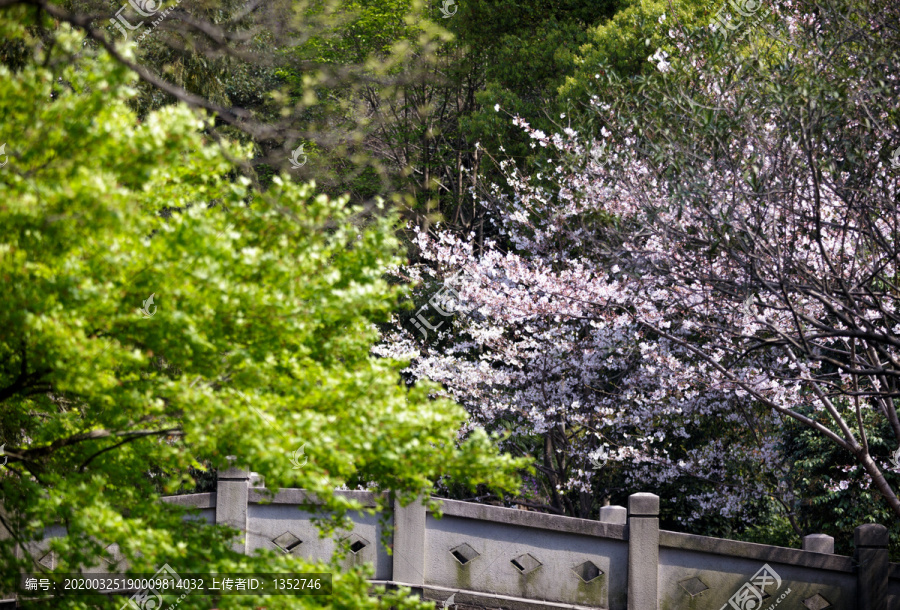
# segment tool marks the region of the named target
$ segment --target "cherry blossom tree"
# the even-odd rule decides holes
[[[442,382],[446,392],[467,406],[475,422],[509,430],[509,445],[538,435],[543,443],[536,466],[545,477],[549,509],[584,516],[606,497],[595,472],[621,467],[632,484],[677,482],[685,477],[703,484],[688,491],[694,518],[713,513],[740,516],[757,497],[773,498],[800,534],[794,508],[800,495],[783,447],[786,421],[801,424],[852,457],[864,481],[900,516],[889,454],[900,441],[896,404],[900,366],[898,179],[898,8],[838,2],[777,4],[736,44],[714,29],[671,28],[669,46],[654,55],[668,59],[655,75],[621,80],[602,65],[581,125],[573,122],[550,136],[515,118],[537,145],[555,151],[556,163],[526,169],[501,160],[508,184],[475,195],[493,222],[493,238],[476,251],[470,238],[436,228],[414,235],[421,262],[396,272],[422,282],[424,299],[443,292],[434,281],[456,274],[456,302],[449,307],[443,295],[415,310],[435,331],[426,335],[404,320],[385,336],[382,353],[414,355],[410,375]],[[834,488],[846,488],[846,471],[834,469]]]

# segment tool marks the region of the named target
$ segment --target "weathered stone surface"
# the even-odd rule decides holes
[[[236,468],[229,468],[220,473],[217,484],[216,515],[216,524],[227,525],[238,530],[243,533],[236,537],[234,547],[236,551],[245,553],[247,549],[246,532],[248,528],[248,520],[249,488],[250,472]]]
[[[628,569],[628,610],[655,610],[658,606],[659,529],[659,497],[648,492],[629,495],[628,506],[628,538],[629,546]]]
[[[637,493],[629,496],[628,505],[628,516],[659,516],[659,496],[649,493]]]
[[[660,534],[660,547],[707,553],[728,557],[754,559],[764,562],[771,562],[845,572],[849,573],[853,571],[853,563],[849,557],[805,552],[801,550],[747,542],[721,539],[662,530]]]
[[[834,538],[825,534],[811,534],[803,537],[802,548],[805,551],[829,554],[834,554]]]
[[[599,519],[601,522],[613,524],[624,525],[627,523],[628,510],[622,506],[605,506],[600,508],[599,515]]]
[[[858,548],[863,547],[872,547],[876,548],[887,547],[889,540],[888,530],[885,526],[878,524],[865,524],[854,529],[854,546]]]
[[[626,540],[625,526],[620,524],[602,523],[597,521],[525,511],[452,500],[442,500],[442,507],[444,515],[512,525],[518,525],[528,527],[580,534],[587,536],[596,536],[621,540]]]
[[[422,568],[425,563],[426,543],[425,539],[426,529],[426,511],[424,505],[420,502],[414,503],[404,507],[395,500],[394,505],[393,561],[393,579],[403,582],[418,585],[424,584],[424,576]]]
[[[854,533],[855,552],[854,558],[858,566],[857,579],[857,596],[860,608],[868,610],[888,610],[888,591],[889,561],[887,545],[889,540],[887,527],[877,524],[866,524],[855,528]]]

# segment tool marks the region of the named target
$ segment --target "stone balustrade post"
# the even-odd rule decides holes
[[[854,529],[854,544],[855,548],[854,559],[857,564],[857,600],[859,608],[869,610],[887,610],[888,568],[888,547],[889,537],[887,527],[877,524],[865,524]]]
[[[393,581],[420,587],[424,585],[426,516],[426,509],[421,497],[412,503],[404,507],[395,498],[393,505],[393,536],[392,557]]]
[[[625,507],[613,505],[614,506],[604,506],[600,508],[599,515],[599,521],[606,523],[623,525],[627,524],[627,510]]]
[[[822,534],[811,534],[804,537],[802,541],[802,550],[827,554],[834,554],[834,538],[828,535]]]
[[[230,526],[241,532],[235,541],[234,549],[239,552],[247,554],[248,506],[249,500],[250,472],[236,467],[231,467],[218,472],[216,507],[216,523]]]
[[[627,604],[628,610],[658,610],[659,523],[659,496],[648,493],[637,493],[628,497],[628,585]]]

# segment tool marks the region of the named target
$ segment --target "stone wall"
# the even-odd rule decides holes
[[[598,522],[449,500],[443,501],[443,516],[439,520],[420,503],[405,507],[395,504],[388,515],[351,514],[352,528],[335,536],[351,547],[345,563],[373,563],[376,583],[410,586],[419,594],[442,603],[450,598],[461,607],[475,606],[513,610],[541,610],[554,608],[628,610],[767,610],[775,608],[805,610],[900,610],[900,564],[888,564],[886,527],[868,524],[855,529],[855,557],[834,555],[832,537],[816,534],[806,537],[800,550],[670,532],[658,529],[659,497],[641,492],[629,497],[628,507],[603,507]],[[316,503],[304,490],[284,489],[272,492],[254,484],[249,473],[234,469],[220,473],[217,492],[164,498],[168,502],[199,509],[199,519],[230,525],[245,533],[234,544],[242,553],[264,548],[311,558],[328,558],[335,549],[336,539],[320,539],[311,511],[299,509]],[[24,549],[50,568],[54,559],[45,553],[46,540]],[[338,492],[374,507],[372,493]],[[65,535],[62,529],[47,536]]]
[[[452,595],[454,603],[506,609],[601,608],[612,610],[732,610],[767,610],[771,607],[804,610],[900,610],[900,564],[887,563],[887,529],[880,525],[864,525],[855,530],[856,557],[835,556],[833,538],[821,534],[807,535],[800,550],[658,530],[659,499],[650,493],[630,495],[628,507],[603,507],[598,522],[449,500],[443,502],[443,518],[437,519],[421,505],[395,506],[383,525],[371,515],[352,514],[353,530],[338,535],[356,547],[347,560],[373,563],[377,582],[408,585],[427,598],[442,602]],[[279,490],[276,494],[250,486],[248,473],[231,471],[222,475],[227,480],[243,477],[242,485],[219,488],[218,502],[229,506],[218,509],[214,494],[168,498],[173,502],[202,507],[209,521],[227,522],[248,533],[241,544],[249,553],[258,548],[278,549],[306,557],[328,557],[334,549],[334,540],[320,540],[310,514],[297,508],[312,499],[301,490]],[[360,500],[364,506],[374,506],[374,498],[368,492],[340,492]],[[388,527],[394,555],[379,542]],[[240,521],[230,521],[218,515],[241,515]]]

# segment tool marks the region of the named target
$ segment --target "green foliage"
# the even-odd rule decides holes
[[[310,567],[294,557],[264,553],[249,558],[231,551],[228,530],[183,520],[184,510],[158,501],[159,495],[195,485],[189,472],[236,465],[261,472],[270,487],[289,486],[311,489],[337,516],[362,507],[332,493],[348,481],[370,483],[374,490],[393,490],[403,502],[430,492],[437,477],[512,489],[517,461],[497,454],[488,435],[477,431],[458,444],[455,434],[466,414],[449,401],[431,399],[427,383],[408,389],[399,380],[400,363],[375,358],[368,352],[378,336],[374,323],[387,321],[405,287],[389,287],[382,277],[387,266],[398,263],[393,217],[380,210],[373,216],[277,175],[267,193],[252,192],[230,159],[247,159],[249,148],[204,138],[211,123],[178,104],[151,111],[140,122],[126,104],[135,94],[131,73],[106,55],[81,46],[81,37],[63,27],[54,46],[41,48],[21,24],[26,10],[19,6],[0,18],[0,36],[24,42],[33,59],[15,73],[2,66],[0,139],[11,159],[0,171],[0,274],[4,281],[0,319],[0,437],[10,461],[0,472],[0,496],[17,538],[0,541],[0,576],[6,580],[26,565],[12,554],[14,542],[41,538],[45,529],[63,523],[69,535],[52,540],[60,571],[73,571],[104,555],[106,546],[116,542],[135,571],[152,572],[166,562],[179,572],[327,571],[335,574],[332,598],[267,598],[266,607],[407,608],[422,606],[397,592],[370,598],[365,569],[340,572],[335,564]],[[304,444],[309,464],[296,471],[287,457]],[[84,597],[57,601],[58,608],[85,608]],[[246,599],[225,597],[219,608],[247,606]],[[178,607],[201,608],[204,602],[188,597]]]
[[[415,25],[415,18],[423,13],[422,3],[411,0],[346,0],[330,6],[312,5],[305,13],[319,15],[330,12],[336,18],[331,29],[311,38],[303,44],[296,47],[292,50],[303,58],[334,64],[361,64],[374,58],[388,58],[396,55],[398,43],[403,46],[417,40],[423,29]]]
[[[851,456],[810,429],[792,420],[785,423],[783,450],[791,466],[791,484],[799,493],[790,509],[805,534],[822,533],[835,537],[835,553],[849,555],[853,553],[853,531],[857,526],[867,523],[886,524],[890,531],[891,555],[896,557],[900,550],[900,524],[871,483],[870,479]],[[869,433],[867,437],[871,453],[884,463],[889,463],[889,456],[895,443],[889,423],[871,411],[865,410],[860,413]],[[887,470],[883,473],[895,489],[898,481],[896,473]]]
[[[567,78],[559,93],[563,98],[582,99],[595,80],[595,75],[610,70],[623,77],[649,73],[657,69],[647,58],[660,49],[674,55],[678,53],[674,46],[674,42],[667,34],[670,29],[694,28],[707,26],[716,11],[716,6],[699,0],[630,0],[621,7],[611,19],[587,31],[588,42],[580,47],[575,62],[577,66],[573,75]]]
[[[589,28],[612,17],[620,4],[614,0],[594,1],[570,0],[559,3],[549,3],[544,0],[528,0],[514,3],[479,0],[466,3],[448,26],[457,36],[458,44],[465,52],[461,65],[455,68],[462,79],[483,79],[483,86],[474,96],[476,104],[460,116],[459,126],[471,148],[478,141],[487,151],[496,151],[503,147],[509,157],[517,159],[534,158],[544,152],[531,150],[529,138],[511,124],[511,117],[517,115],[527,118],[534,127],[546,130],[558,130],[557,122],[568,109],[567,102],[557,99],[557,90],[576,68],[574,51],[589,42]],[[489,181],[500,179],[491,166],[486,164],[484,174]],[[501,109],[500,114],[493,109],[497,103]]]

